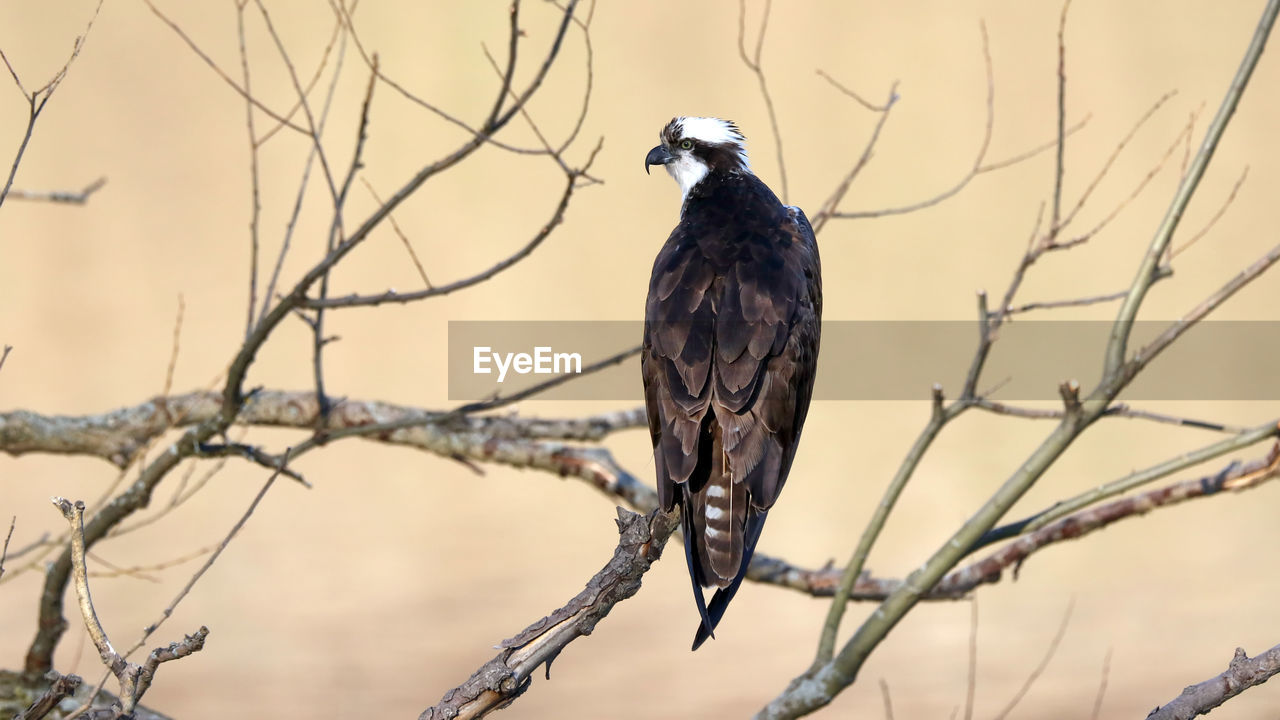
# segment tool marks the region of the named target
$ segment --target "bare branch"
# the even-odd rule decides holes
[[[888,684],[882,677],[879,682],[884,710],[886,720],[893,720],[894,716],[892,706],[890,691]]]
[[[1184,243],[1176,247],[1171,246],[1167,257],[1171,260],[1206,235],[1225,213],[1234,201],[1237,194],[1247,177],[1249,168],[1245,166],[1229,194],[1220,207],[1205,225]]]
[[[1056,121],[1057,125],[1055,167],[1053,190],[1052,209],[1050,217],[1050,235],[1055,236],[1060,225],[1061,199],[1064,177],[1065,123],[1065,92],[1066,84],[1065,61],[1065,27],[1071,0],[1065,0],[1061,12],[1058,32],[1057,105]]]
[[[1106,693],[1109,677],[1112,655],[1112,649],[1108,648],[1106,655],[1104,656],[1100,680],[1090,720],[1098,720]]]
[[[54,203],[59,204],[84,205],[89,201],[91,195],[103,187],[107,181],[106,177],[101,177],[78,191],[59,191],[37,192],[14,189],[10,190],[8,197],[17,200]]]
[[[132,653],[143,645],[146,641],[172,614],[210,567],[214,564],[236,535],[242,529],[279,476],[285,473],[290,454],[286,451],[275,470],[264,483],[246,510],[209,556],[205,562],[193,575],[156,620],[145,628],[143,634],[127,652],[126,656]],[[170,657],[166,654],[159,659],[155,660],[156,664],[182,656],[180,654]],[[154,669],[152,662],[162,650],[156,649],[146,663]],[[175,646],[171,645],[169,650],[174,650]]]
[[[1277,13],[1280,9],[1280,1],[1270,0],[1264,9],[1248,48],[1222,102],[1173,199],[1141,263],[1131,288],[1120,310],[1108,344],[1104,369],[1105,384],[1125,383],[1125,357],[1134,319],[1148,290],[1154,281],[1156,267],[1166,250],[1187,206],[1194,194],[1243,95],[1275,22]]]
[[[423,167],[342,242],[304,274],[275,306],[261,315],[228,366],[217,415],[200,424],[190,427],[163,452],[142,469],[135,480],[83,524],[84,545],[88,548],[112,531],[127,517],[147,506],[158,484],[184,460],[195,456],[215,438],[224,436],[248,400],[243,388],[248,370],[260,349],[283,319],[295,313],[313,286],[367,237],[386,216],[430,178],[462,161],[484,143],[483,139],[472,139],[442,158]],[[73,570],[71,548],[65,548],[46,569],[40,600],[36,636],[28,650],[24,670],[30,675],[39,675],[51,669],[53,653],[68,624],[62,614],[65,589]],[[483,128],[485,137],[499,131],[541,86],[558,54],[564,36],[568,29],[576,1],[570,0],[555,36],[541,63],[518,96],[494,122]],[[314,140],[318,134],[318,127],[308,112],[310,135]],[[306,99],[294,71],[289,67],[299,98]],[[152,4],[148,3],[158,17],[173,26]],[[175,27],[175,31],[194,48],[194,44]],[[40,92],[50,89],[65,72]],[[281,55],[289,62],[280,43]]]
[[[138,702],[149,688],[159,663],[181,658],[201,650],[209,631],[203,627],[180,643],[173,643],[167,648],[156,648],[142,666],[129,662],[114,649],[97,615],[91,599],[85,563],[85,541],[83,527],[84,502],[78,501],[72,503],[64,498],[54,497],[53,502],[72,526],[71,547],[75,586],[84,623],[103,663],[120,683],[120,697],[116,709],[118,717],[131,717]]]
[[[620,540],[612,558],[606,566],[588,581],[586,588],[562,607],[510,638],[501,642],[498,654],[479,669],[463,684],[447,692],[438,705],[423,711],[419,720],[469,719],[483,717],[492,711],[506,706],[530,687],[533,674],[544,663],[548,679],[552,661],[576,638],[590,634],[615,604],[632,596],[639,590],[642,576],[661,555],[667,539],[678,525],[678,515],[656,512],[647,517],[619,509],[617,522],[620,534]]]
[[[912,213],[936,205],[958,194],[978,175],[1016,163],[1033,156],[1045,148],[1028,152],[1009,160],[990,164],[984,163],[992,139],[994,124],[994,97],[995,89],[993,65],[990,53],[989,40],[985,23],[980,24],[987,91],[986,100],[986,118],[983,135],[976,158],[968,171],[951,187],[929,198],[906,205],[865,211],[835,211],[835,204],[823,207],[830,210],[828,217],[843,219],[862,219]],[[892,102],[894,96],[885,108],[885,113]],[[836,86],[848,94],[842,86]]]
[[[1056,502],[1049,508],[1027,519],[992,529],[976,541],[970,551],[1015,535],[1039,529],[1058,519],[1110,497],[1114,497],[1180,471],[1275,437],[1280,436],[1280,423],[1270,421],[1254,428],[1193,451],[1182,454],[1142,470],[1132,472],[1123,477],[1098,486],[1076,496]]]
[[[889,108],[889,104],[881,105],[876,105],[866,100],[860,95],[837,81],[822,69],[817,69],[816,73],[843,94],[849,97],[870,111],[881,113],[886,112]]]
[[[1065,249],[1089,241],[1106,227],[1138,197],[1159,173],[1181,143],[1191,138],[1194,124],[1189,122],[1169,145],[1165,152],[1140,180],[1125,198],[1119,202],[1100,220],[1090,229],[1067,240],[1058,239],[1063,228],[1058,228],[1058,234],[1045,239],[1046,249]],[[1103,174],[1099,174],[1095,179],[1095,184],[1102,179]],[[1136,132],[1138,125],[1131,132]],[[1064,226],[1070,221],[1064,221]],[[1157,279],[1163,276],[1158,274]],[[1115,152],[1119,152],[1120,146]]]
[[[1061,222],[1061,225],[1055,225],[1051,231],[1056,232],[1059,228],[1070,224],[1077,214],[1081,211],[1091,195],[1096,189],[1102,180],[1108,173],[1115,161],[1145,123],[1169,100],[1176,94],[1176,90],[1167,92],[1159,98],[1137,122],[1117,145],[1092,180],[1081,194],[1075,205]],[[1181,142],[1181,133],[1177,139],[1175,146]],[[1066,10],[1064,6],[1064,20]]]
[[[861,154],[850,170],[836,187],[814,216],[811,223],[814,229],[815,234],[819,233],[830,219],[837,216],[836,209],[847,193],[854,180],[871,159],[873,151],[892,108],[899,98],[897,91],[897,81],[891,85],[884,108]]]
[[[399,293],[393,290],[376,295],[351,295],[335,298],[305,298],[298,301],[298,306],[315,309],[347,307],[375,306],[386,303],[405,303],[448,294],[474,286],[491,278],[521,261],[535,250],[563,220],[571,198],[577,187],[577,179],[586,173],[601,145],[597,147],[584,167],[569,173],[563,194],[551,217],[527,243],[514,253],[475,275],[443,285],[407,293]]]
[[[966,691],[963,716],[964,720],[971,720],[973,712],[977,683],[977,667],[979,615],[978,601],[973,597],[970,601],[970,615],[967,666],[967,672]]]
[[[772,0],[766,0],[753,54],[748,58],[745,42],[745,28],[746,0],[739,0],[738,39],[739,55],[744,64],[756,76],[762,98],[765,104],[775,142],[779,171],[782,202],[788,202],[789,192],[781,135],[773,102],[761,64],[762,49],[768,29]]]
[[[266,316],[275,297],[275,290],[286,258],[291,248],[291,242],[301,214],[302,207],[314,165],[319,152],[318,145],[313,142],[310,147],[303,168],[290,216],[262,302],[259,319]],[[344,62],[346,47],[346,35],[344,34],[340,43],[332,74],[324,99],[317,128],[320,133],[324,133]],[[305,100],[305,95],[298,101],[298,108]]]
[[[0,450],[14,456],[34,452],[97,456],[119,467],[127,467],[147,442],[172,427],[198,426],[215,418],[220,410],[220,395],[215,392],[197,392],[166,398],[157,398],[142,404],[96,415],[76,416],[43,415],[23,410],[0,413]],[[469,444],[461,438],[508,440],[556,440],[597,441],[614,432],[644,426],[647,421],[641,408],[580,418],[563,419],[513,416],[453,417],[443,422],[449,413],[381,402],[348,399],[335,406],[324,429],[328,431],[413,419],[416,424],[401,431],[370,433],[365,437],[385,443],[409,445],[448,454],[452,443]],[[313,393],[264,390],[256,392],[237,418],[238,425],[314,429],[317,410]]]
[[[151,0],[143,0],[151,11],[165,24],[212,70],[232,89],[249,103],[265,114],[278,122],[282,126],[303,134],[309,134],[306,129],[293,123],[287,118],[273,111],[250,94],[247,89],[240,86],[224,71],[187,35],[185,31],[156,7]]]
[[[417,255],[410,241],[396,221],[394,215],[388,215],[388,221],[397,237],[401,240],[422,281],[425,288],[429,289],[433,287],[422,264]],[[369,181],[363,175],[360,179],[377,204],[384,203]]]
[[[261,211],[258,139],[254,121],[254,107],[252,102],[246,99],[245,110],[249,152],[250,198],[251,211],[249,224],[250,258],[247,315],[245,330],[246,339],[252,330],[257,299],[260,248],[259,225]],[[252,95],[251,74],[246,43],[245,20],[246,2],[236,1],[237,36],[242,78],[246,98]],[[317,71],[316,78],[320,77]]]
[[[1103,416],[1146,420],[1161,423],[1234,434],[1248,433],[1249,428],[1239,426],[1169,415],[1130,407],[1124,403],[1118,403],[1109,407],[1103,412]],[[974,400],[975,407],[997,414],[1030,419],[1062,419],[1063,410],[1043,408],[1028,408],[1010,405],[981,396]]]
[[[1247,268],[1243,270],[1211,295],[1170,326],[1148,344],[1139,350],[1130,361],[1119,368],[1119,376],[1126,381],[1138,373],[1182,335],[1241,289],[1260,276],[1280,260],[1280,243]],[[1117,337],[1113,330],[1112,339]]]
[[[1103,303],[1121,299],[1127,295],[1127,289],[1108,294],[1053,301],[1043,301],[1027,303],[1016,307],[1009,307],[1004,310],[1004,315],[1011,315],[1045,309],[1058,309],[1068,307],[1079,307]]]
[[[837,634],[855,582],[862,572],[868,557],[899,497],[928,449],[946,424],[969,406],[966,402],[956,402],[938,412],[933,412],[929,421],[915,441],[895,473],[861,536],[843,572],[840,586],[835,594],[822,629],[812,668],[817,668],[832,661]],[[934,388],[935,408],[941,408],[941,387]]]
[[[11,518],[11,524],[4,541],[3,548],[0,552],[0,578],[3,578],[5,570],[3,565],[8,557],[9,545],[16,526],[16,515]]]
[[[341,36],[342,42],[335,65],[334,76],[339,74],[345,52],[346,34],[342,32],[345,28],[342,11],[332,0],[330,4],[334,12],[335,20],[334,25],[314,72],[305,87],[305,96],[310,96],[311,92],[322,76],[329,63],[329,58],[335,45]],[[256,138],[255,147],[260,148],[286,126],[281,123],[277,123]],[[284,116],[285,120],[291,120],[302,109],[302,101],[295,101],[294,105]],[[247,6],[249,0],[235,0],[238,12],[242,13]],[[353,9],[357,0],[350,0]],[[250,100],[247,105],[253,105]],[[328,93],[332,95],[332,88]]]
[[[1040,662],[1029,674],[1026,680],[1006,706],[995,716],[995,720],[1003,720],[1009,716],[1030,690],[1045,670],[1059,648],[1064,637],[1074,608],[1074,599],[1068,603],[1058,628],[1050,642]]]
[[[4,186],[0,190],[0,206],[10,194],[15,176],[31,137],[36,121],[54,92],[67,75],[73,63],[77,59],[100,12],[103,0],[99,0],[82,34],[76,38],[70,55],[64,64],[45,85],[31,92],[27,91],[6,55],[0,49],[0,58],[8,69],[18,88],[28,103],[28,120],[23,137],[17,150]]]
[[[1249,688],[1262,683],[1280,673],[1280,645],[1278,645],[1250,659],[1242,648],[1237,648],[1227,670],[1215,677],[1184,689],[1179,696],[1167,704],[1154,710],[1147,716],[1147,720],[1186,720],[1205,714]]]
[[[1225,490],[1235,492],[1255,488],[1280,475],[1280,447],[1274,447],[1266,457],[1247,463],[1233,463],[1220,472],[1213,475],[1182,481],[1093,507],[1070,515],[1032,531],[1003,546],[986,557],[951,572],[936,585],[935,590],[951,592],[964,592],[985,584],[999,581],[1003,570],[1013,567],[1015,576],[1027,557],[1044,547],[1061,542],[1080,538],[1120,520],[1143,515],[1154,509],[1171,506],[1193,499],[1211,496]]]
[[[62,675],[52,671],[48,674],[54,676],[53,681],[44,693],[38,698],[24,711],[15,716],[12,720],[39,720],[47,715],[65,698],[74,694],[83,682],[82,678],[76,675]]]

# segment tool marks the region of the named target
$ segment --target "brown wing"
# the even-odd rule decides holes
[[[688,212],[657,257],[648,297],[642,366],[660,501],[668,511],[679,503],[685,515],[686,554],[703,623],[698,636],[709,635],[742,579],[767,512],[779,495],[790,467],[811,396],[818,347],[821,300],[819,259],[811,228],[801,211],[775,204],[752,206],[761,216],[718,217],[706,209],[691,223]],[[719,587],[708,611],[698,586]]]

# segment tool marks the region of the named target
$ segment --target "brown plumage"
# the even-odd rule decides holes
[[[686,192],[680,220],[656,258],[646,305],[642,369],[660,501],[666,510],[681,506],[687,559],[701,618],[693,649],[711,635],[742,580],[768,514],[786,481],[812,394],[820,332],[821,292],[819,256],[812,229],[801,210],[786,206],[747,168],[742,136],[732,124],[704,118],[676,118],[661,132],[663,143],[650,152],[645,164],[664,164]],[[703,597],[702,587],[717,588],[709,605]]]

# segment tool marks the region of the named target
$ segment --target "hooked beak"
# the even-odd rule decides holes
[[[645,159],[645,170],[648,175],[650,165],[664,165],[669,163],[675,158],[664,146],[660,145],[650,150]]]

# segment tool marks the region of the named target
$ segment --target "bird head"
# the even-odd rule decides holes
[[[729,171],[750,172],[745,146],[745,138],[733,122],[711,117],[675,117],[660,132],[661,144],[650,150],[645,159],[646,174],[651,165],[663,165],[680,186],[683,195],[687,196],[690,190],[712,171]]]

